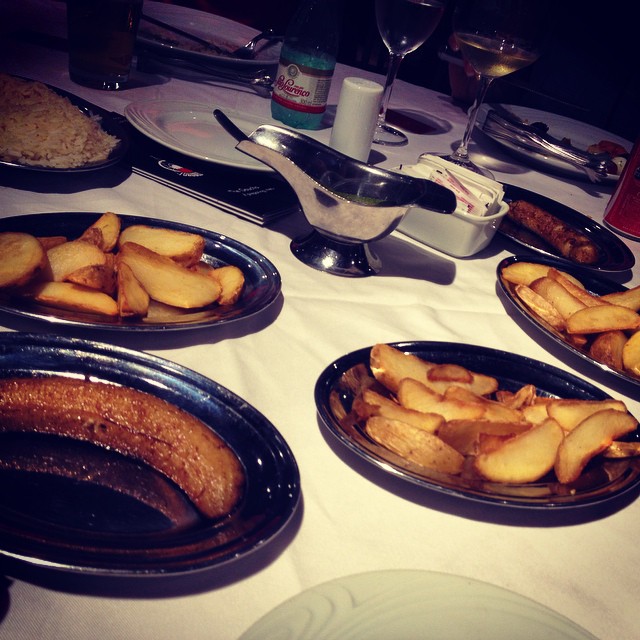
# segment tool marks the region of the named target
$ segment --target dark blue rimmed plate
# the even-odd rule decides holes
[[[147,354],[90,341],[20,333],[0,333],[0,377],[44,375],[72,375],[128,386],[161,398],[196,416],[234,450],[244,469],[246,483],[241,503],[230,516],[214,522],[201,517],[181,490],[146,465],[99,447],[52,436],[0,433],[0,555],[38,568],[101,576],[146,576],[175,575],[228,564],[267,544],[287,523],[298,505],[300,493],[298,468],[292,453],[277,429],[257,410],[219,384],[184,367]]]
[[[510,303],[529,321],[558,344],[598,368],[621,379],[634,384],[640,386],[640,379],[627,372],[614,369],[596,360],[586,351],[566,341],[563,336],[531,311],[520,299],[515,292],[514,286],[502,278],[501,273],[504,268],[516,262],[528,262],[549,265],[576,277],[586,288],[590,292],[597,295],[602,295],[627,290],[624,286],[607,279],[588,273],[581,269],[567,265],[556,260],[520,255],[507,258],[502,260],[497,267],[497,277],[499,285]]]
[[[411,463],[371,440],[350,413],[353,400],[371,377],[369,362],[371,346],[340,357],[324,370],[316,383],[315,398],[317,409],[325,425],[341,443],[360,457],[390,474],[429,490],[452,497],[507,507],[557,511],[585,507],[615,499],[640,485],[640,466],[635,459],[613,459],[596,458],[573,485],[561,485],[552,477],[535,483],[523,484],[502,484],[486,482],[480,479],[437,473]],[[458,364],[476,372],[492,376],[498,380],[500,389],[514,391],[527,384],[536,385],[539,394],[554,397],[597,400],[609,398],[607,394],[590,384],[564,371],[536,360],[506,352],[472,345],[438,342],[402,342],[392,346],[432,362]],[[635,431],[633,437],[640,438]]]
[[[67,91],[50,85],[46,85],[57,94],[65,97],[85,115],[97,120],[104,131],[118,139],[118,142],[107,158],[103,160],[85,164],[79,167],[61,168],[24,164],[0,160],[0,166],[23,170],[59,174],[73,174],[101,170],[112,166],[120,162],[126,155],[129,149],[130,139],[127,120],[119,114],[108,111]]]
[[[118,214],[121,220],[123,229],[134,224],[142,224],[199,234],[205,238],[205,250],[203,259],[214,266],[237,265],[245,275],[244,291],[236,304],[221,306],[215,305],[201,309],[183,310],[162,305],[153,305],[149,317],[141,319],[122,319],[57,309],[38,304],[20,297],[0,293],[0,311],[47,322],[81,326],[85,328],[122,331],[162,331],[201,328],[215,326],[250,317],[264,310],[278,297],[281,289],[281,277],[275,266],[263,255],[251,248],[227,236],[183,224],[152,218]],[[102,214],[96,213],[56,213],[32,214],[0,219],[0,231],[19,231],[39,236],[53,236],[62,235],[72,239],[77,237]]]
[[[523,188],[503,183],[505,201],[524,200],[541,208],[589,238],[598,247],[599,257],[598,261],[592,264],[577,263],[561,256],[558,251],[538,236],[513,222],[506,215],[498,229],[498,233],[524,247],[542,255],[553,258],[566,264],[586,270],[610,272],[618,272],[630,270],[636,264],[634,255],[624,242],[608,229],[587,216],[563,204],[549,198]]]

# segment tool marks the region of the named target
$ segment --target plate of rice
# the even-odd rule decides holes
[[[118,114],[103,109],[67,92],[36,81],[0,73],[0,166],[47,172],[77,172],[98,170],[114,165],[122,159],[128,150],[129,142],[126,120]]]

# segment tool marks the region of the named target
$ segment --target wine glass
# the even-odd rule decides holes
[[[386,123],[386,113],[395,79],[402,61],[406,55],[421,46],[431,35],[439,23],[445,8],[446,0],[376,0],[376,19],[379,32],[390,54],[389,65],[373,142],[385,145],[406,145],[408,140],[405,134]]]
[[[447,160],[492,178],[491,173],[472,162],[469,157],[468,145],[477,117],[479,109],[493,80],[512,73],[533,63],[540,56],[540,47],[548,11],[548,4],[541,0],[458,0],[453,15],[453,30],[463,56],[472,67],[478,77],[478,86],[475,101],[469,111],[467,125],[461,142],[455,152],[443,157]]]

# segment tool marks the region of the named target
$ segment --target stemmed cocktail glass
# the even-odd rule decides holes
[[[379,32],[390,54],[389,64],[378,121],[372,142],[385,145],[400,145],[407,144],[407,137],[402,132],[386,123],[386,114],[393,85],[402,61],[407,54],[414,51],[426,41],[437,27],[445,8],[446,0],[376,0],[376,18]]]
[[[461,143],[455,152],[444,158],[481,174],[490,175],[488,171],[477,166],[469,158],[468,145],[477,117],[478,111],[493,80],[514,72],[533,63],[540,56],[540,48],[549,7],[545,0],[458,0],[453,15],[453,28],[463,56],[473,68],[478,78],[478,87],[475,102],[469,111],[467,124]]]

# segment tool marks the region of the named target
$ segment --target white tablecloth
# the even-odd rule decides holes
[[[486,581],[527,596],[567,616],[603,640],[637,639],[637,596],[640,591],[640,547],[636,540],[640,525],[640,505],[637,501],[601,517],[561,519],[551,526],[541,526],[534,512],[500,513],[388,479],[348,453],[320,426],[312,391],[319,374],[334,358],[380,341],[433,340],[472,344],[509,351],[567,369],[624,401],[635,416],[640,416],[638,393],[624,395],[615,379],[551,346],[524,323],[497,292],[495,268],[515,247],[500,238],[473,259],[456,259],[408,241],[397,233],[375,244],[385,266],[378,276],[358,279],[336,277],[305,266],[290,253],[290,239],[307,226],[300,216],[292,216],[265,230],[133,174],[120,184],[66,193],[32,191],[0,186],[1,217],[40,212],[112,211],[178,221],[225,234],[255,248],[275,263],[282,276],[282,303],[252,319],[210,330],[139,336],[55,328],[61,334],[88,337],[150,352],[204,374],[241,396],[265,415],[284,436],[299,463],[303,499],[298,512],[282,533],[264,549],[224,569],[164,583],[161,592],[151,594],[134,586],[120,593],[78,593],[55,580],[50,583],[9,578],[0,595],[7,600],[0,610],[0,637],[16,639],[147,638],[235,639],[264,613],[303,590],[336,577],[373,570],[413,568],[451,573]],[[183,99],[235,109],[269,119],[269,101],[249,91],[137,74],[130,89],[110,94],[70,83],[66,54],[52,48],[4,38],[0,70],[42,80],[121,114],[130,100]],[[475,159],[494,171],[497,179],[541,193],[600,221],[612,189],[544,174],[513,161],[486,138],[477,135],[471,150]],[[383,167],[414,162],[422,151],[448,152],[462,135],[466,116],[445,96],[398,81],[392,97],[392,107],[413,111],[443,128],[434,135],[410,135],[410,145],[393,149],[377,147]],[[64,4],[32,0],[19,3],[32,29],[64,33]],[[4,330],[50,331],[54,328],[3,316]],[[338,66],[329,101],[335,106],[342,77],[368,74]],[[640,283],[638,266],[631,273],[611,276],[629,286]],[[19,26],[14,15],[2,28],[11,31]],[[640,244],[628,242],[640,262]],[[318,134],[328,141],[329,129]]]

